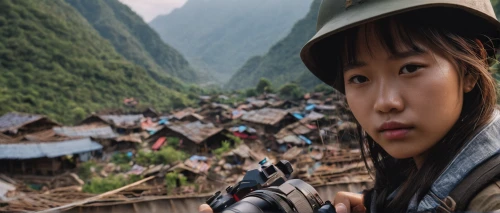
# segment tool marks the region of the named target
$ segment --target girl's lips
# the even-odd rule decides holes
[[[402,128],[400,129],[390,129],[384,130],[381,132],[384,138],[385,138],[388,140],[397,140],[404,139],[411,130],[413,128]]]

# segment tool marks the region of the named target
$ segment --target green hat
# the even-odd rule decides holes
[[[323,57],[318,57],[319,51],[315,46],[321,45],[321,41],[347,29],[390,16],[416,10],[432,8],[437,9],[442,8],[446,8],[457,12],[455,19],[466,14],[470,17],[476,17],[473,19],[468,19],[463,22],[464,25],[479,27],[481,34],[485,34],[493,38],[499,38],[500,32],[500,22],[497,20],[492,6],[490,0],[323,0],[320,7],[317,23],[317,32],[310,41],[308,41],[301,51],[300,55],[307,68],[322,81],[329,85],[335,86],[339,91],[343,91],[343,88],[337,88],[339,84],[335,84],[336,70],[326,69]],[[494,56],[494,51],[488,53]],[[439,19],[444,17],[435,17]]]

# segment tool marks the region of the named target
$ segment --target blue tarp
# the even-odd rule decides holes
[[[239,125],[238,130],[240,133],[245,131],[246,129],[247,131],[247,127],[243,125],[241,126],[240,127]]]
[[[193,161],[199,161],[197,160],[206,161],[207,159],[207,157],[203,156],[194,155],[190,157],[190,160]]]
[[[312,143],[312,141],[304,136],[301,135],[297,136],[309,145],[313,144]]]
[[[158,122],[160,125],[164,125],[169,124],[169,123],[168,119],[164,118],[162,119]]]
[[[312,104],[305,107],[306,112],[307,111],[310,111],[314,109],[316,106],[315,104]]]
[[[300,120],[304,118],[302,114],[300,113],[293,113],[293,116]]]

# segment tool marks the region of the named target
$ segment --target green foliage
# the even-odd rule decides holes
[[[327,95],[338,92],[334,89],[334,88],[323,83],[322,84],[318,84],[314,89],[314,92],[322,92]]]
[[[170,164],[175,162],[176,161],[182,161],[186,159],[187,158],[187,154],[181,151],[175,150],[175,148],[168,146],[163,146],[159,151],[153,152],[148,152],[141,150],[140,150],[135,158],[136,163],[143,166],[153,165],[164,164]]]
[[[131,170],[132,166],[128,163],[124,163],[120,164],[117,164],[118,167],[119,165],[120,171],[121,172],[127,172]]]
[[[264,78],[260,78],[260,79],[256,87],[256,92],[260,94],[265,93],[271,93],[273,92],[271,83],[268,79]]]
[[[230,133],[224,135],[230,139],[230,140],[234,142],[235,147],[240,145],[243,144],[243,140],[240,138]]]
[[[62,0],[5,0],[1,3],[0,24],[0,114],[15,111],[42,114],[65,124],[73,123],[80,120],[89,113],[104,109],[117,108],[126,109],[122,102],[123,98],[134,97],[139,100],[141,104],[151,106],[161,111],[167,111],[173,108],[174,104],[169,100],[176,100],[175,106],[186,106],[195,103],[184,94],[185,86],[172,81],[170,85],[176,90],[170,89],[158,83],[158,79],[166,80],[163,84],[168,84],[168,79],[160,77],[154,78],[144,69],[128,61],[122,56],[116,52],[114,47],[106,40],[101,37],[75,9]]]
[[[229,141],[221,141],[222,145],[221,147],[214,150],[213,153],[214,154],[217,156],[221,156],[222,154],[227,152],[231,150],[231,146]]]
[[[247,89],[245,93],[246,98],[247,97],[251,97],[259,95],[258,94],[256,90],[252,88],[251,89]]]
[[[77,171],[78,169],[77,173],[80,178],[85,181],[91,179],[92,175],[91,167],[92,168],[94,168],[95,172],[98,173],[102,170],[102,166],[96,164],[95,162],[91,161],[86,161],[88,162],[84,162],[78,167]]]
[[[179,146],[180,139],[176,137],[168,137],[166,139],[167,141],[167,145],[171,147],[175,147],[174,148]]]
[[[209,1],[187,1],[184,6],[167,15],[158,17],[149,23],[158,33],[164,41],[179,49],[198,70],[205,70],[221,82],[227,81],[235,71],[239,69],[248,59],[254,55],[265,53],[274,43],[285,37],[295,22],[307,13],[307,6],[312,0],[260,0],[240,1],[213,0]]]
[[[110,41],[117,51],[129,60],[141,66],[150,72],[154,76],[160,76],[164,80],[172,82],[175,81],[165,74],[166,73],[170,75],[189,82],[196,82],[198,79],[198,75],[189,65],[189,64],[178,51],[163,42],[156,32],[145,23],[141,17],[140,17],[125,5],[116,0],[94,0],[90,1],[84,0],[65,0],[80,12],[87,20],[99,33],[103,37]]]
[[[303,93],[298,85],[294,83],[290,83],[283,85],[279,90],[279,95],[288,99],[300,99],[303,95]]]
[[[128,157],[126,153],[114,153],[111,158],[111,162],[115,164],[127,164],[129,163],[131,159]]]
[[[299,53],[304,44],[315,34],[316,30],[315,28],[319,7],[321,0],[314,0],[311,5],[309,13],[301,20],[296,23],[289,34],[270,48],[268,52],[264,55],[251,58],[234,74],[225,86],[225,88],[235,90],[249,88],[258,83],[259,79],[263,77],[271,80],[272,85],[276,88],[278,88],[289,82],[297,82],[302,88],[313,88],[320,82],[314,75],[310,73],[300,59]]]
[[[188,184],[187,179],[183,174],[175,172],[169,172],[171,173],[167,173],[165,177],[165,183],[167,190],[171,190],[177,187],[177,182],[181,183],[180,184],[180,186],[185,186]]]
[[[131,183],[132,183],[137,180],[137,176],[131,176],[127,178],[122,175],[111,175],[105,178],[97,177],[92,178],[88,183],[84,185],[82,191],[88,193],[98,194],[110,191],[122,187]]]

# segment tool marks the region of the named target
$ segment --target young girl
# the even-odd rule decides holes
[[[375,187],[362,194],[339,192],[333,200],[338,213],[353,212],[454,212],[459,204],[449,195],[473,170],[496,155],[500,150],[500,114],[496,109],[496,82],[489,71],[490,63],[495,62],[495,50],[499,39],[500,23],[496,20],[490,0],[323,0],[318,18],[317,33],[305,46],[301,53],[302,59],[311,72],[323,81],[345,94],[349,106],[359,125],[360,142],[364,155],[372,159],[365,159],[367,166],[375,175]],[[493,181],[475,195],[465,210],[479,212],[500,210],[500,182]],[[200,211],[211,211],[207,206],[201,206]]]
[[[323,0],[318,19],[318,32],[303,48],[301,56],[307,67],[320,79],[345,94],[349,106],[360,127],[361,143],[365,156],[371,157],[372,166],[368,168],[375,173],[375,187],[362,194],[341,192],[333,199],[338,212],[453,212],[459,204],[448,195],[472,170],[494,156],[500,149],[500,121],[496,106],[496,82],[488,71],[489,63],[494,61],[500,27],[489,0],[464,1],[438,0],[385,0],[355,1]],[[469,201],[465,210],[477,212],[500,210],[500,182],[492,181]]]

